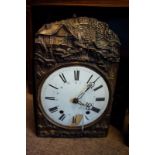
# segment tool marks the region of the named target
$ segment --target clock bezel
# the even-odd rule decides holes
[[[82,128],[82,126],[68,126],[62,125],[56,122],[49,117],[44,110],[41,103],[41,89],[45,81],[49,75],[50,75],[57,70],[65,67],[74,66],[79,66],[86,67],[98,73],[105,81],[107,85],[109,93],[109,98],[106,108],[101,116],[100,116],[94,121],[88,124],[83,126],[84,129],[93,126],[91,125],[95,125],[98,122],[105,116],[106,112],[109,108],[110,103],[111,99],[111,89],[109,81],[108,81],[106,76],[104,72],[98,67],[96,65],[92,65],[87,63],[72,62],[70,63],[66,63],[57,65],[45,73],[47,74],[42,78],[40,83],[39,86],[37,94],[37,97],[39,109],[40,109],[44,117],[51,123],[57,126],[58,127],[65,129],[76,130],[81,130]]]

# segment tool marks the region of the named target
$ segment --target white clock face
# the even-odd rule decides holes
[[[43,84],[41,88],[41,97],[40,95],[41,106],[43,110],[45,115],[47,116],[50,121],[62,127],[82,128],[86,125],[88,125],[93,122],[97,120],[104,112],[108,104],[109,98],[109,90],[106,82],[102,76],[93,70],[89,68],[82,66],[70,66],[68,67],[64,67],[57,70],[50,74],[46,79]]]

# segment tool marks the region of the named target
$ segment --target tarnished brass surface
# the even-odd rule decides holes
[[[77,17],[79,18],[74,18],[63,20],[48,24],[46,24],[38,30],[35,37],[34,54],[34,76],[35,84],[34,88],[35,92],[34,103],[36,111],[36,122],[37,132],[39,136],[65,137],[83,137],[81,136],[89,137],[93,137],[106,136],[109,124],[111,108],[116,80],[119,60],[120,60],[120,54],[119,52],[120,42],[116,34],[110,29],[106,23],[97,20],[97,19],[85,17]],[[50,71],[52,71],[62,66],[67,65],[72,65],[74,64],[83,65],[91,67],[101,72],[105,76],[108,81],[111,91],[111,96],[110,101],[102,119],[97,122],[96,124],[89,127],[82,131],[80,130],[67,130],[59,127],[49,122],[44,116],[39,107],[39,88],[44,79]]]

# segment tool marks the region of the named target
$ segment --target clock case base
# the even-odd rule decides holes
[[[91,128],[93,129],[88,128],[90,129],[79,130],[70,131],[62,129],[63,128],[58,129],[58,127],[55,131],[54,129],[52,130],[51,128],[47,129],[47,127],[44,131],[44,129],[40,129],[38,128],[36,133],[38,137],[46,137],[61,138],[71,138],[90,137],[99,138],[106,137],[108,133],[108,128],[100,127],[102,128],[95,129]]]

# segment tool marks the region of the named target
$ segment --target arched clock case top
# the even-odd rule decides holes
[[[81,17],[58,21],[48,24],[46,24],[40,28],[36,34],[35,39],[33,58],[33,64],[34,72],[33,70],[34,80],[34,106],[36,125],[37,136],[48,137],[98,137],[102,136],[103,137],[107,135],[110,118],[111,109],[115,87],[120,57],[119,46],[120,48],[120,42],[118,37],[109,27],[105,22],[101,22],[94,18]],[[103,77],[107,85],[109,92],[109,100],[106,108],[103,114],[97,119],[93,122],[89,124],[84,126],[84,130],[78,127],[63,127],[59,124],[51,120],[45,113],[41,105],[40,96],[42,86],[47,77],[59,69],[68,66],[83,66],[91,69]]]

